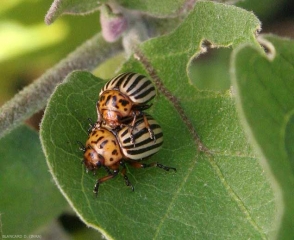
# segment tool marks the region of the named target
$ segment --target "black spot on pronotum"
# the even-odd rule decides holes
[[[92,141],[90,142],[96,144],[104,138],[104,136],[99,137],[96,141]]]
[[[128,105],[129,103],[129,101],[122,99],[121,100],[120,98],[119,103],[123,104],[121,105],[124,106],[124,107]]]
[[[118,155],[118,151],[116,149],[112,151],[112,155]]]
[[[102,149],[108,142],[108,140],[104,140],[100,145],[100,149]]]
[[[94,135],[98,132],[95,130],[93,130],[91,134],[92,137]]]
[[[109,105],[108,104],[111,98],[111,95],[108,95],[106,101],[105,100],[105,105]]]

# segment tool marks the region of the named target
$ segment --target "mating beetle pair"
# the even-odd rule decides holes
[[[134,127],[136,120],[137,116],[143,116],[145,123],[145,125],[148,130],[150,134],[150,138],[155,140],[153,131],[149,126],[148,122],[143,111],[147,109],[151,106],[146,104],[155,97],[156,91],[152,83],[149,79],[142,75],[135,73],[123,73],[107,82],[100,92],[99,96],[99,100],[96,106],[98,119],[97,123],[101,125],[102,123],[108,126],[112,129],[130,124],[131,128],[130,130],[131,134],[131,142],[134,143],[134,139],[132,136],[132,131]]]
[[[100,184],[116,176],[119,172],[120,167],[122,167],[121,173],[124,178],[126,185],[134,189],[127,177],[125,162],[136,168],[144,168],[154,166],[161,168],[167,171],[171,169],[176,170],[175,168],[164,166],[158,163],[144,164],[139,161],[150,156],[158,152],[162,145],[163,141],[163,134],[160,126],[151,116],[142,112],[152,106],[146,104],[155,97],[156,91],[151,81],[144,76],[136,73],[123,73],[107,82],[99,94],[99,100],[96,105],[98,118],[97,122],[91,127],[86,145],[81,148],[84,153],[84,157],[83,162],[88,170],[96,172],[100,167],[104,167],[108,175],[97,180],[94,188],[94,192],[97,196],[99,185]]]

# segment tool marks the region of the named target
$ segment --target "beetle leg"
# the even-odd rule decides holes
[[[103,177],[97,180],[96,185],[95,183],[94,189],[93,191],[97,198],[98,193],[99,185],[104,182],[117,176],[117,175],[119,171],[119,169],[117,169],[112,172],[107,168],[105,167],[107,170],[105,171],[107,171],[109,175]]]
[[[142,113],[143,115],[144,122],[146,127],[148,130],[150,135],[150,139],[153,139],[155,144],[156,140],[153,130],[151,129],[149,124],[147,118],[144,113]]]
[[[153,165],[157,167],[165,170],[168,171],[171,169],[175,171],[176,173],[176,168],[163,165],[157,162],[156,162],[152,164],[155,164]]]
[[[86,151],[86,147],[79,141],[77,141],[77,145],[78,143],[80,145],[79,150],[83,151],[84,153]]]
[[[92,122],[94,121],[90,118],[88,118],[89,123],[88,134],[89,135],[93,130],[95,128],[97,124]]]
[[[136,168],[140,168],[157,167],[163,169],[167,171],[169,171],[171,169],[175,171],[176,171],[176,168],[172,167],[169,167],[161,164],[157,162],[154,162],[149,164],[133,161],[128,161],[128,162],[132,167]]]
[[[121,167],[122,165],[122,169],[121,173],[125,181],[125,184],[130,187],[131,187],[132,191],[134,191],[134,187],[133,186],[129,180],[126,174],[126,167],[124,162],[122,160],[120,163]]]
[[[133,132],[135,124],[137,117],[137,116],[136,112],[133,112],[133,118],[130,128],[129,126],[129,130],[131,142],[134,146],[135,148],[135,140],[133,134]]]
[[[131,141],[133,138],[132,131],[133,131],[137,117],[138,116],[143,116],[144,121],[145,125],[149,132],[151,140],[152,139],[154,139],[154,143],[156,140],[153,131],[150,127],[147,119],[143,111],[150,108],[152,105],[151,103],[150,105],[144,104],[146,105],[134,106],[133,105],[132,111],[133,109],[132,116],[133,114],[133,119],[131,125],[132,128],[130,133],[131,137]]]
[[[145,126],[147,129],[149,133],[150,137],[150,139],[153,139],[155,144],[156,140],[156,138],[154,133],[152,129],[150,127],[148,120],[146,116],[143,112],[138,111],[134,111],[133,114],[133,119],[129,129],[130,136],[131,142],[134,146],[135,148],[135,140],[133,135],[133,131],[135,127],[135,123],[137,119],[137,116],[141,115],[142,116],[143,116]]]
[[[108,174],[108,175],[112,175],[113,173],[108,167],[104,166],[103,166],[105,170]]]

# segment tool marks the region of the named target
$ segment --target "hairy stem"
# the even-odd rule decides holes
[[[104,41],[101,34],[97,34],[78,48],[57,64],[46,72],[39,78],[17,94],[0,108],[0,138],[17,126],[36,112],[45,107],[48,99],[53,92],[55,88],[66,76],[68,74],[74,70],[86,70],[90,71],[96,68],[100,63],[124,50],[120,42],[113,43],[111,44]]]

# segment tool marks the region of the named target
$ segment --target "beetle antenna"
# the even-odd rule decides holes
[[[84,152],[86,151],[86,149],[84,145],[79,141],[77,141],[77,144],[80,145],[79,149]]]
[[[92,118],[88,118],[89,125],[93,127],[94,125]]]
[[[88,118],[89,124],[88,134],[90,134],[93,130],[95,128],[99,128],[101,125],[101,123],[97,122],[94,123],[92,119],[90,118]]]

